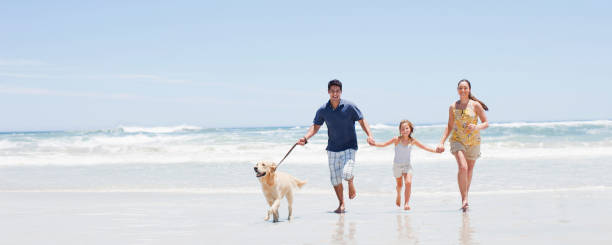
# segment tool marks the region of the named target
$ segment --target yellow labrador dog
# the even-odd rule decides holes
[[[276,171],[276,164],[271,162],[258,162],[254,168],[255,173],[261,184],[264,195],[270,207],[264,220],[269,220],[271,213],[273,216],[273,221],[278,222],[279,215],[278,211],[281,199],[286,196],[288,205],[288,219],[292,220],[292,212],[293,192],[296,187],[300,188],[307,183],[298,179],[284,172]]]

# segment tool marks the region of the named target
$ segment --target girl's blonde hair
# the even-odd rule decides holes
[[[411,143],[413,139],[412,137],[412,133],[414,133],[414,127],[412,123],[408,120],[402,120],[399,124],[399,128],[400,132],[403,124],[408,124],[408,126],[411,130],[410,135],[409,133],[408,137]],[[401,133],[399,137],[401,138]]]

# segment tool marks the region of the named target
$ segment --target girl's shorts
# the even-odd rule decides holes
[[[395,178],[401,178],[403,173],[412,174],[412,171],[413,169],[410,163],[401,163],[403,164],[394,163],[393,166],[393,174]]]

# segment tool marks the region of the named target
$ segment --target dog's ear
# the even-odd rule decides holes
[[[274,163],[273,162],[270,166],[270,172],[274,173],[276,171],[277,167],[278,166]]]

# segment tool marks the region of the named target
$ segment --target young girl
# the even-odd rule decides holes
[[[399,125],[400,136],[395,137],[384,143],[375,143],[374,145],[378,147],[385,147],[391,144],[395,144],[395,154],[393,166],[393,173],[397,183],[396,188],[397,193],[396,204],[399,208],[401,204],[401,190],[403,185],[402,182],[405,181],[405,187],[404,196],[405,194],[404,210],[410,210],[409,201],[411,192],[412,174],[412,167],[410,161],[412,146],[415,145],[424,150],[434,153],[436,153],[436,150],[425,146],[411,136],[414,131],[414,126],[409,120],[402,120]]]

